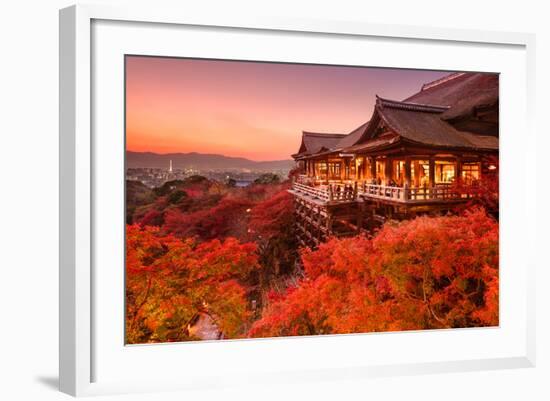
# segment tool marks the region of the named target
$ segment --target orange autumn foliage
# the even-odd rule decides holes
[[[243,335],[245,325],[250,315],[247,305],[245,289],[241,283],[257,266],[257,258],[255,252],[255,245],[250,243],[241,244],[235,238],[228,238],[224,241],[214,240],[198,244],[194,239],[179,239],[171,235],[162,235],[157,227],[142,227],[138,225],[128,225],[127,229],[126,254],[126,343],[177,341],[192,340],[186,333],[186,325],[195,314],[206,309],[215,319],[216,324],[227,338],[237,338]]]
[[[293,226],[293,196],[285,190],[280,191],[271,197],[259,203],[252,208],[251,217],[249,224],[249,232],[262,238],[266,239],[270,239],[286,231]]]
[[[248,219],[247,210],[254,204],[247,199],[233,198],[225,198],[213,207],[190,213],[183,213],[175,209],[168,210],[165,215],[163,228],[166,232],[174,234],[181,237],[196,237],[202,240],[222,239],[229,237],[237,237],[243,240],[246,236],[246,223]]]
[[[279,297],[272,296],[260,319],[254,323],[248,335],[254,337],[328,334],[482,326],[498,326],[498,223],[478,209],[460,216],[422,217],[397,224],[387,224],[372,240],[362,236],[345,239],[332,239],[314,251],[304,250],[301,255],[306,277]]]

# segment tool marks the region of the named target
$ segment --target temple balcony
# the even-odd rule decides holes
[[[292,187],[289,192],[296,196],[301,197],[311,202],[322,205],[326,205],[349,202],[356,202],[358,198],[357,184],[351,184],[332,182],[325,184],[310,182],[299,179],[293,182]]]
[[[391,204],[412,205],[442,203],[453,203],[467,201],[475,196],[475,188],[463,188],[459,191],[454,185],[436,185],[432,187],[408,187],[369,184],[365,181],[344,181],[332,180],[320,182],[311,177],[301,175],[294,181],[290,192],[295,195],[317,204],[328,205],[348,202],[365,201],[376,201]]]
[[[433,187],[407,187],[376,185],[363,183],[359,185],[358,197],[368,200],[374,200],[385,201],[390,203],[415,204],[445,202],[461,202],[474,197],[474,191],[464,188],[459,191],[453,186],[449,185],[437,185]]]

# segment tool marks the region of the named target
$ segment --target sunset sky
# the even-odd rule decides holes
[[[253,160],[276,160],[287,159],[298,150],[302,131],[347,133],[370,119],[376,95],[400,101],[418,91],[422,84],[444,76],[448,72],[423,71],[354,67],[317,66],[305,65],[128,56],[126,60],[126,118],[127,150],[163,153],[188,152],[211,153],[243,157]]]

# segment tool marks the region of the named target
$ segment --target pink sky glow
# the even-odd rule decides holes
[[[190,152],[213,153],[247,158],[253,160],[276,160],[287,159],[298,150],[302,131],[347,133],[370,119],[376,95],[400,101],[418,91],[423,83],[445,76],[447,72],[372,68],[208,60],[133,56],[126,56],[126,132],[127,150],[132,151],[163,153]]]

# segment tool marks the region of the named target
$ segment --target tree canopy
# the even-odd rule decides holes
[[[127,306],[126,339],[128,343],[179,341],[192,339],[185,330],[189,321],[198,313],[206,309],[215,319],[216,324],[227,338],[236,338],[244,335],[244,328],[250,314],[247,305],[246,290],[241,283],[253,271],[258,267],[254,243],[241,243],[231,237],[223,241],[214,240],[198,244],[192,239],[181,240],[171,235],[160,235],[159,228],[130,225],[127,229],[126,270],[126,302]]]
[[[270,302],[261,318],[252,325],[249,335],[254,337],[407,330],[498,325],[498,223],[479,209],[460,216],[422,217],[396,224],[387,224],[371,239],[361,236],[343,239],[332,239],[315,251],[302,250],[302,259],[306,277],[284,293],[272,293]]]

